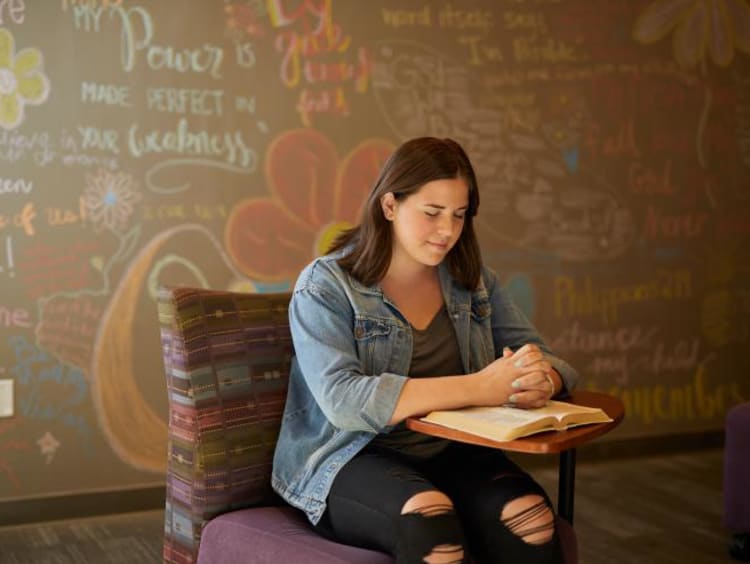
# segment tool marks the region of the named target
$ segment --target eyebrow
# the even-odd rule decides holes
[[[430,207],[442,210],[447,208],[444,206],[436,204],[428,203],[423,205],[427,206],[425,207]],[[454,211],[458,211],[467,210],[469,206],[467,205],[455,209]]]

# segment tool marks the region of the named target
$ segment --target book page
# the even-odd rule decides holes
[[[600,408],[591,408],[552,400],[545,407],[531,409],[524,409],[508,406],[476,407],[453,410],[434,411],[425,416],[422,420],[498,440],[509,440],[517,437],[549,430],[564,430],[565,428],[590,423],[612,421]]]

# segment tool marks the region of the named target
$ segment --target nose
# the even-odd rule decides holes
[[[449,215],[442,215],[438,224],[438,234],[446,239],[450,239],[452,235],[455,228],[453,218]]]

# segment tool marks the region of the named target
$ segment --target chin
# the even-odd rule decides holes
[[[426,253],[421,257],[421,261],[424,265],[429,266],[437,266],[444,260],[448,253],[433,253]]]

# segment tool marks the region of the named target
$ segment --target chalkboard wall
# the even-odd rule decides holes
[[[14,382],[15,416],[0,419],[0,500],[161,484],[165,465],[166,403],[154,294],[161,283],[263,292],[289,289],[301,268],[343,227],[352,223],[381,163],[398,143],[419,135],[451,136],[465,145],[478,171],[482,198],[478,226],[484,256],[554,348],[582,371],[585,387],[617,394],[627,403],[627,420],[611,438],[642,437],[721,429],[727,408],[750,397],[750,259],[750,5],[747,0],[686,1],[594,0],[0,0],[0,380]]]

